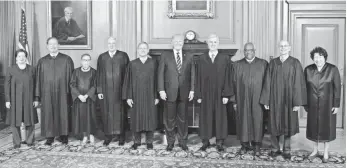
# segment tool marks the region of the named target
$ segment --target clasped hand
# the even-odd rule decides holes
[[[81,101],[82,102],[86,102],[87,101],[88,95],[79,95],[78,97]]]

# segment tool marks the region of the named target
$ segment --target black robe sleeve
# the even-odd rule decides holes
[[[103,78],[102,78],[104,74],[103,72],[104,70],[102,63],[102,56],[104,55],[100,54],[102,55],[99,55],[97,62],[97,66],[96,81],[96,90],[97,94],[101,94],[103,93],[102,86]]]
[[[164,91],[164,75],[165,71],[164,73],[165,69],[165,55],[162,54],[160,57],[160,59],[158,69],[158,86],[157,84],[158,88],[157,88],[158,90],[156,91],[161,92],[159,91]]]
[[[40,75],[42,63],[42,59],[43,58],[39,59],[36,69],[35,74],[35,85],[34,96],[38,102],[39,100],[40,102],[41,94],[41,73]]]
[[[10,102],[11,98],[11,82],[12,76],[11,69],[13,68],[9,68],[6,74],[5,81],[5,102]]]
[[[67,92],[70,93],[71,93],[70,87],[68,86],[70,86],[70,82],[72,74],[74,70],[74,64],[70,56],[69,58],[68,56],[67,61],[67,65],[66,70],[67,68],[66,73],[67,73],[66,76],[67,77],[66,84]]]
[[[333,74],[333,91],[334,89],[333,94],[333,107],[337,107],[336,108],[340,107],[340,103],[341,89],[341,82],[339,70],[338,71],[337,67],[334,67],[333,72],[332,70]]]
[[[307,96],[306,83],[304,77],[303,69],[300,62],[298,61],[296,61],[295,66],[294,84],[293,91],[293,96],[292,98],[293,106],[302,106],[307,104]]]
[[[195,89],[195,80],[196,74],[195,65],[194,56],[192,56],[191,60],[192,58],[191,65],[191,82],[190,91],[194,91]]]
[[[195,99],[202,99],[201,90],[201,81],[202,83],[201,78],[202,80],[201,73],[201,69],[200,60],[201,58],[199,57],[196,62],[196,67],[195,65],[196,71],[195,69],[196,73],[196,75],[195,84],[196,82],[194,94],[196,96],[193,96],[197,98]]]
[[[269,106],[270,102],[270,90],[271,78],[272,68],[271,68],[273,63],[271,62],[273,61],[272,59],[266,69],[264,80],[264,81],[261,94],[260,99],[260,104],[266,105]]]
[[[92,71],[92,69],[90,70],[92,74],[92,78],[90,82],[91,82],[90,87],[90,88],[87,93],[88,97],[91,98],[95,103],[96,99],[96,93],[95,95],[96,91],[96,78],[95,71]]]
[[[70,86],[71,90],[72,101],[75,101],[81,93],[78,91],[77,86],[77,74],[78,76],[77,71],[79,70],[75,70],[72,75],[70,82]]]
[[[236,99],[236,85],[237,79],[236,70],[237,62],[233,63],[231,65],[231,82],[232,80],[231,85],[233,90],[233,94],[230,98],[229,102],[231,102],[235,104],[237,104]]]
[[[230,98],[233,94],[234,96],[232,85],[233,81],[232,83],[232,64],[231,60],[227,60],[228,62],[227,67],[226,65],[225,72],[226,70],[225,75],[224,84],[222,92],[222,97],[226,98]]]
[[[155,75],[154,76],[154,91],[155,99],[159,99],[159,93],[157,92],[158,88],[158,77],[157,79],[158,75],[158,65],[157,61],[153,60],[154,62],[155,69],[154,70]]]
[[[132,64],[130,63],[127,67],[125,74],[122,90],[122,99],[125,100],[129,99],[133,99],[132,89],[133,85],[132,80],[132,67],[131,69]]]

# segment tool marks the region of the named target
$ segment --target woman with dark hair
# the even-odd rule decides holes
[[[95,112],[96,90],[96,70],[90,67],[91,56],[88,54],[83,54],[81,57],[81,62],[82,66],[75,69],[72,75],[70,83],[72,99],[73,99],[73,106],[72,129],[73,134],[83,134],[83,139],[81,143],[82,145],[86,144],[89,138],[91,144],[95,144],[95,140],[94,136],[96,132],[96,117]]]
[[[334,65],[326,62],[328,55],[325,49],[321,47],[315,47],[310,53],[311,58],[315,63],[306,67],[304,72],[306,81],[307,93],[307,97],[308,103],[305,109],[308,113],[307,120],[307,130],[306,135],[307,139],[314,141],[315,143],[313,152],[309,155],[309,159],[314,159],[318,154],[318,143],[323,142],[325,147],[324,148],[323,163],[327,162],[329,157],[328,152],[329,142],[336,139],[336,115],[339,109],[340,103],[341,83],[340,76],[338,68]]]
[[[25,139],[28,146],[32,146],[34,142],[34,127],[38,120],[37,113],[34,107],[37,107],[38,103],[36,100],[34,103],[34,93],[35,71],[33,67],[27,64],[27,53],[24,49],[20,49],[15,52],[16,64],[8,68],[5,81],[5,98],[7,111],[6,120],[6,124],[10,125],[12,130],[14,148],[19,148],[21,143],[21,136],[20,127],[23,121],[26,131],[26,135]]]

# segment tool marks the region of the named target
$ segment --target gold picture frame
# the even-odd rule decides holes
[[[168,17],[172,19],[213,19],[215,16],[215,4],[214,0],[197,0],[193,1],[187,0],[169,0],[168,5]]]
[[[59,49],[68,50],[92,50],[92,27],[91,6],[92,1],[86,0],[81,1],[47,1],[48,22],[47,27],[47,32],[49,37],[56,37],[59,42]],[[71,7],[73,12],[72,13],[72,18],[68,21],[66,20],[65,15],[65,10],[67,7]]]

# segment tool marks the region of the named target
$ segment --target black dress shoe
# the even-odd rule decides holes
[[[147,143],[147,149],[153,149],[153,144],[151,143]]]
[[[27,146],[31,147],[35,145],[32,143],[29,144],[28,142]]]
[[[120,146],[124,146],[125,142],[124,140],[120,140],[118,145]]]
[[[283,153],[279,150],[277,151],[271,151],[270,154],[271,157],[276,157],[282,154]]]
[[[189,149],[186,144],[179,144],[179,147],[183,148],[181,149],[185,151],[186,151],[190,150]]]
[[[62,145],[63,144],[67,145],[68,143],[68,136],[64,136],[62,141]]]
[[[44,145],[46,145],[51,146],[54,141],[54,138],[47,138],[47,139]]]
[[[219,152],[223,152],[224,150],[224,148],[222,144],[217,144],[217,146],[216,147]]]
[[[245,146],[241,146],[241,148],[239,152],[242,156],[243,155],[247,153],[247,147]]]
[[[206,151],[206,150],[210,145],[210,143],[208,141],[207,143],[203,143],[203,145],[200,149],[200,150],[205,151]]]
[[[135,143],[132,145],[132,149],[136,150],[138,147],[139,146],[142,144]]]
[[[282,155],[284,159],[291,159],[291,155],[290,152],[283,152],[283,154]]]
[[[260,145],[255,145],[254,152],[255,157],[256,156],[260,156]]]
[[[63,143],[64,139],[64,136],[60,136],[56,138],[57,141]]]
[[[107,139],[108,140],[104,140],[103,144],[104,146],[108,146],[110,144],[111,140]]]
[[[168,144],[167,148],[165,149],[168,151],[172,151],[174,147],[174,144]]]
[[[21,147],[21,145],[20,145],[14,145],[14,147],[12,148],[17,149]]]

